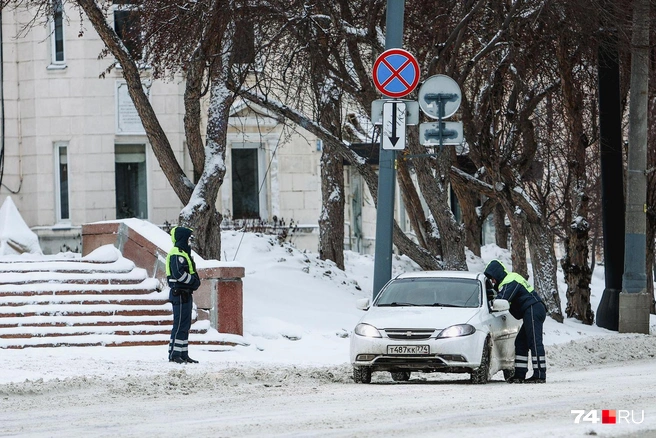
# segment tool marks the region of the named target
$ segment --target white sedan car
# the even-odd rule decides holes
[[[514,368],[514,340],[522,323],[509,314],[507,301],[493,298],[493,294],[487,294],[484,274],[464,271],[429,271],[403,274],[389,281],[369,306],[369,299],[358,301],[358,307],[366,312],[354,329],[350,343],[350,359],[354,368],[353,376],[356,383],[371,383],[372,372],[387,370],[395,381],[409,380],[412,372],[427,372],[470,373],[472,383],[486,383],[496,372],[503,371],[505,380],[511,378]]]

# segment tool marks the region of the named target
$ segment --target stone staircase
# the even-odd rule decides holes
[[[127,346],[168,344],[172,323],[172,312],[167,289],[163,290],[159,280],[149,277],[147,272],[126,258],[112,245],[105,245],[85,257],[71,253],[54,256],[17,256],[0,258],[0,348],[50,347],[67,346]],[[194,310],[189,344],[236,345],[241,343],[238,336],[222,334],[211,328],[209,319],[198,318],[199,313]]]

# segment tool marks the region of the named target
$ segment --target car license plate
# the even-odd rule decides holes
[[[430,350],[429,345],[387,345],[387,354],[404,355],[416,355],[429,354]]]

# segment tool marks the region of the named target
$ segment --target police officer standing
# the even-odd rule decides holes
[[[510,304],[510,314],[518,320],[524,320],[515,340],[515,372],[509,383],[546,383],[546,360],[543,342],[543,325],[546,318],[546,307],[535,291],[522,276],[513,272],[508,272],[505,266],[498,260],[492,260],[487,266],[484,273],[497,291],[497,298],[507,300]],[[531,351],[533,374],[530,378],[526,379],[528,368],[528,351]]]
[[[188,354],[188,340],[191,323],[193,302],[192,294],[200,285],[200,280],[193,261],[189,241],[192,234],[192,229],[179,226],[171,229],[171,235],[174,246],[167,255],[166,270],[167,278],[170,289],[169,300],[172,304],[174,318],[169,347],[169,361],[177,363],[198,363],[198,361],[191,359]]]

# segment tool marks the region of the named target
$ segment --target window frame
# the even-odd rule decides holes
[[[116,172],[116,164],[120,162],[117,159],[118,155],[124,155],[136,152],[123,152],[118,153],[118,149],[137,146],[143,148],[144,160],[144,167],[145,189],[144,197],[145,207],[145,217],[139,219],[148,220],[152,215],[151,209],[152,207],[150,193],[151,187],[151,183],[149,151],[148,142],[142,138],[137,136],[130,138],[124,138],[114,142],[114,154],[113,158],[114,162],[114,172]],[[116,199],[118,195],[118,187],[114,186],[114,198]],[[115,208],[115,217],[118,218],[118,206],[116,203]]]
[[[266,168],[266,156],[265,141],[249,141],[245,139],[229,142],[230,155],[229,159],[230,165],[229,169],[230,173],[228,176],[230,179],[230,208],[231,216],[234,216],[234,200],[232,195],[234,190],[232,182],[232,151],[236,150],[253,149],[257,151],[257,174],[259,214],[261,219],[265,220],[269,220],[268,189],[268,179]]]
[[[70,224],[71,220],[70,172],[69,169],[70,167],[68,149],[69,143],[65,141],[56,141],[54,144],[54,180],[55,194],[55,208],[56,222]],[[62,183],[60,170],[61,164],[61,155],[60,150],[65,147],[66,165],[67,165],[66,176],[67,185],[66,192],[68,215],[67,219],[62,217],[62,190],[61,183]]]
[[[66,48],[65,27],[64,23],[65,19],[65,14],[64,5],[62,0],[51,0],[52,14],[49,21],[50,33],[50,62],[49,69],[59,69],[66,68]],[[57,30],[58,26],[61,30],[62,58],[61,60],[57,59]],[[60,16],[57,20],[56,12],[59,7],[60,9]]]
[[[112,11],[112,27],[119,38],[128,51],[132,55],[127,44],[119,34],[116,27],[116,12],[140,12],[139,4],[131,3],[127,1],[118,2],[114,1],[111,11]],[[141,51],[139,59],[133,59],[138,66],[144,63],[146,47],[146,43],[140,22],[139,31],[139,43]],[[120,63],[116,66],[120,68]]]

